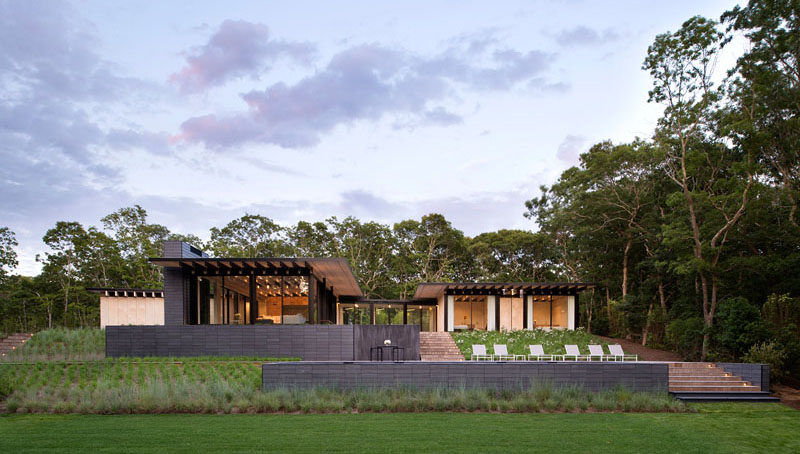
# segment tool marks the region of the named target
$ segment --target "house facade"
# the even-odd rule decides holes
[[[184,242],[168,241],[164,247],[164,257],[150,259],[153,263],[163,267],[164,276],[163,307],[165,325],[291,325],[314,324],[360,325],[418,325],[421,331],[550,329],[574,329],[577,322],[578,294],[593,285],[582,283],[420,283],[412,300],[365,299],[347,261],[341,258],[213,258]]]

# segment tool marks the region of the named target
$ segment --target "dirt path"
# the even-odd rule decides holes
[[[682,359],[677,353],[645,347],[638,343],[630,340],[604,337],[595,335],[595,336],[610,344],[620,344],[626,353],[636,354],[639,356],[639,360],[648,361],[682,361]]]

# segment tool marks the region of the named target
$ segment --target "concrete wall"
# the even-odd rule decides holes
[[[534,383],[550,384],[555,387],[580,386],[591,391],[607,390],[619,386],[638,391],[668,392],[668,363],[647,363],[643,362],[623,364],[607,363],[485,362],[398,362],[390,363],[368,362],[296,362],[263,364],[262,369],[262,388],[267,389],[279,387],[299,387],[376,388],[406,386],[422,388],[441,387],[473,387],[497,389],[511,389],[528,388]]]
[[[100,296],[100,327],[105,328],[106,326],[121,325],[164,325],[164,302],[163,298],[148,297],[116,297]]]
[[[332,325],[289,325],[283,326],[255,325],[186,325],[168,326],[110,326],[106,328],[106,357],[133,356],[246,356],[299,357],[308,360],[353,360],[353,327]]]
[[[770,378],[769,365],[765,364],[737,363],[715,363],[720,367],[727,372],[731,373],[742,378],[743,380],[748,381],[755,386],[760,386],[762,391],[768,392],[770,389]]]

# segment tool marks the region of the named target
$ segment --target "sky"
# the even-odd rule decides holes
[[[208,230],[248,213],[265,215],[284,225],[350,215],[389,224],[437,211],[469,236],[505,228],[536,229],[535,223],[523,217],[525,200],[538,196],[540,185],[550,185],[592,145],[603,140],[623,142],[650,136],[663,108],[646,102],[651,78],[640,67],[656,34],[673,31],[694,14],[714,18],[737,3],[732,1],[428,1],[381,2],[235,1],[216,2],[88,1],[73,2],[0,0],[0,223],[17,234],[20,274],[38,274],[36,254],[47,251],[41,236],[60,219],[98,226],[103,215],[137,203],[147,210],[150,222],[162,224],[174,232],[208,237]]]

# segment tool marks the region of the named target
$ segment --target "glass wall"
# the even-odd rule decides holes
[[[568,329],[568,296],[533,296],[533,314],[534,328],[551,328]]]
[[[375,316],[375,324],[396,325],[400,325],[404,324],[404,318],[403,314],[404,306],[403,304],[374,304]]]
[[[245,276],[203,276],[196,279],[196,287],[193,292],[195,304],[189,308],[189,316],[190,324],[246,324],[250,322],[249,281],[249,277]]]
[[[453,328],[456,330],[487,330],[487,296],[455,296],[454,301]]]
[[[407,310],[407,324],[412,325],[419,325],[422,332],[436,331],[436,306],[416,306],[408,305]]]
[[[552,296],[552,328],[567,329],[568,327],[568,305],[567,301],[568,297],[564,296]]]
[[[256,291],[258,302],[258,313],[257,324],[303,324],[309,321],[308,276],[256,276]]]
[[[371,324],[370,309],[370,304],[363,305],[355,304],[339,304],[339,316],[340,324],[348,325],[359,324],[367,325]]]

